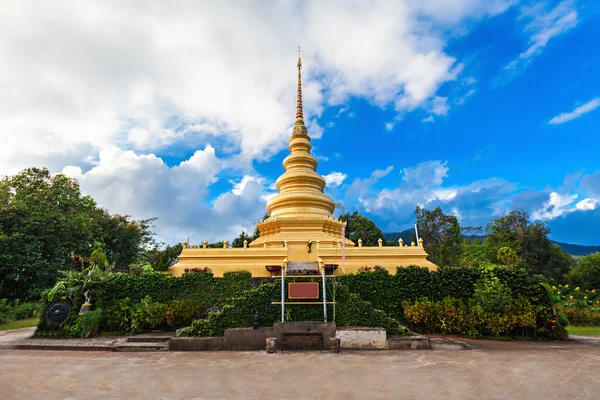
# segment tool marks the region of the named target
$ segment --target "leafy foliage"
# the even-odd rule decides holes
[[[519,262],[518,256],[516,252],[512,249],[506,246],[499,249],[497,254],[497,258],[503,265],[510,266],[516,266]]]
[[[351,214],[347,213],[339,216],[339,220],[347,222],[346,231],[346,237],[356,243],[361,239],[364,246],[377,246],[379,239],[384,237],[383,233],[371,219],[359,214],[356,210]]]
[[[423,298],[414,302],[404,301],[405,317],[411,325],[421,330],[428,332],[453,333],[474,336],[498,336],[502,334],[521,334],[525,331],[529,331],[539,335],[536,325],[536,308],[525,299],[519,296],[510,307],[501,312],[489,311],[479,305],[475,299],[468,303],[460,299],[447,297],[438,302]]]
[[[462,237],[461,230],[456,217],[451,215],[444,214],[440,207],[430,210],[421,207],[417,207],[415,213],[420,236],[423,240],[425,249],[428,254],[428,259],[436,265],[445,266],[457,266],[459,261],[461,250]]]
[[[170,266],[174,265],[178,262],[178,258],[182,251],[183,245],[180,243],[170,246],[163,243],[156,245],[147,251],[142,258],[144,263],[150,264],[154,271],[167,271]]]
[[[551,287],[554,305],[559,316],[564,316],[565,325],[570,324],[580,326],[600,326],[600,290],[593,289],[591,290],[567,285],[560,285]]]
[[[518,265],[528,270],[531,275],[538,274],[563,282],[564,275],[568,273],[573,265],[573,258],[555,245],[547,238],[550,231],[546,224],[541,222],[530,222],[528,214],[520,209],[509,213],[490,222],[487,227],[488,233],[485,242],[488,253],[488,261],[497,262],[500,248],[509,247],[515,251],[520,261]]]
[[[530,278],[524,269],[488,264],[479,268],[465,267],[447,268],[433,271],[417,266],[398,268],[396,274],[392,275],[385,269],[366,271],[342,276],[341,281],[351,292],[372,303],[374,307],[383,310],[391,317],[401,321],[410,320],[406,315],[405,305],[411,305],[425,298],[436,306],[429,311],[435,315],[437,305],[448,298],[452,299],[444,306],[449,310],[449,303],[453,304],[458,309],[462,308],[455,302],[460,301],[469,311],[471,306],[477,305],[481,317],[489,318],[489,325],[494,323],[491,319],[493,315],[505,315],[511,307],[527,307],[522,303],[516,305],[517,299],[522,298],[534,307],[536,323],[539,329],[523,331],[522,334],[535,335],[550,335],[556,327],[556,316],[552,309],[551,304],[543,289],[537,282]],[[438,327],[432,330],[438,332],[442,330]],[[463,334],[469,330],[462,330]]]
[[[280,295],[279,282],[269,284],[265,284],[254,290],[246,292],[244,296],[235,299],[232,303],[225,306],[220,312],[210,313],[207,319],[195,321],[190,328],[182,333],[183,336],[222,336],[226,328],[234,328],[251,327],[253,323],[253,316],[255,312],[259,312],[261,325],[270,326],[281,319],[280,308],[270,303]],[[350,293],[346,287],[341,286],[336,289],[336,323],[340,326],[359,326],[382,327],[391,335],[400,335],[406,333],[396,320],[387,316],[385,312],[374,309],[370,303],[361,299],[358,295]],[[322,308],[296,306],[286,309],[287,315],[285,320],[298,321],[316,321],[322,319]],[[332,315],[332,307],[328,306],[328,314]]]
[[[568,275],[567,279],[572,286],[579,286],[584,289],[591,289],[600,288],[600,251],[583,257],[578,260],[576,269],[575,267]]]
[[[70,304],[71,310],[79,310],[83,301],[84,286],[92,299],[92,303],[96,309],[102,309],[101,317],[98,326],[98,330],[124,332],[139,332],[154,329],[175,329],[190,323],[193,319],[205,316],[209,310],[218,310],[233,298],[238,297],[251,288],[251,274],[247,271],[234,271],[225,273],[223,278],[214,278],[212,273],[190,273],[177,277],[151,271],[138,275],[132,275],[103,271],[96,269],[84,269],[82,272],[72,271],[65,273],[63,279],[52,289],[54,293],[51,299],[64,299]],[[82,330],[77,326],[78,322],[77,316],[72,314],[61,326],[48,326],[44,321],[40,322],[36,335],[41,336],[81,336]],[[45,295],[42,307],[46,308],[51,300]]]
[[[99,243],[103,249],[108,263],[124,267],[135,261],[141,254],[144,246],[151,241],[150,221],[132,221],[126,216],[112,215],[98,207],[90,196],[82,196],[78,182],[61,174],[51,175],[47,169],[29,168],[15,175],[0,179],[0,296],[12,299],[37,298],[41,291],[51,286],[61,271],[67,270],[73,265],[78,269],[85,268],[84,260],[90,257],[92,251],[98,248],[94,243]]]

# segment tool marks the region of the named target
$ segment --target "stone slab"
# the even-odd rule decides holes
[[[224,338],[222,337],[177,337],[171,339],[167,342],[169,351],[211,351],[222,350]]]
[[[382,328],[350,327],[337,327],[336,336],[340,338],[340,347],[343,349],[366,350],[375,350],[386,349],[388,348],[386,330]]]
[[[277,338],[277,348],[279,349],[283,337],[283,333],[300,332],[319,332],[322,334],[323,342],[323,349],[330,349],[330,338],[335,337],[336,333],[336,324],[333,322],[280,322],[274,324],[273,328],[275,337]]]
[[[600,337],[589,336],[575,335],[569,335],[569,340],[575,342],[589,345],[593,345],[600,346]]]
[[[429,338],[429,344],[432,350],[471,350],[471,346],[468,343],[454,339],[444,338]]]
[[[245,351],[256,350],[265,350],[266,346],[266,338],[276,336],[273,327],[265,327],[254,330],[256,329],[248,328],[242,328],[226,329],[224,335],[223,347],[227,350],[241,350]]]
[[[102,351],[112,351],[117,339],[111,338],[78,339],[52,339],[34,338],[20,341],[14,345],[14,348],[25,350],[51,350]]]
[[[388,349],[393,350],[427,350],[431,349],[428,338],[423,336],[397,336],[395,337],[390,337],[387,339]]]

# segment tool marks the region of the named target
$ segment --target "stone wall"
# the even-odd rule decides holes
[[[386,330],[382,328],[349,327],[339,327],[336,332],[336,336],[340,338],[340,347],[343,349],[358,349],[362,350],[387,349],[387,339]]]

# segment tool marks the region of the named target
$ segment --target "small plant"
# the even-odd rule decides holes
[[[206,267],[204,268],[188,268],[184,269],[184,273],[186,274],[191,273],[200,273],[207,274],[212,273],[212,270],[210,268]]]
[[[297,275],[319,275],[319,271],[314,269],[294,269],[294,270],[290,272],[290,274]]]
[[[78,335],[82,338],[89,338],[97,335],[101,322],[101,310],[96,310],[90,311],[82,315],[78,316],[75,322],[75,329],[71,330],[73,335]]]
[[[10,306],[7,299],[0,299],[0,323],[4,323],[8,320],[10,312]]]
[[[20,320],[28,318],[32,316],[36,310],[36,306],[32,303],[22,303],[24,304],[17,305],[14,310],[13,315],[15,320]]]

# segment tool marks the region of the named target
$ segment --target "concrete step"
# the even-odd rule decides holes
[[[125,343],[118,344],[114,346],[113,350],[123,352],[133,352],[156,351],[168,351],[168,344],[165,342],[158,343],[156,342],[123,342]]]
[[[172,338],[176,336],[175,332],[160,332],[162,333],[150,334],[144,334],[133,336],[127,338],[127,342],[132,343],[136,343],[140,342],[145,343],[162,343],[166,342]]]
[[[287,267],[288,273],[290,273],[296,270],[301,270],[305,269],[310,270],[317,270],[319,269],[318,264],[317,262],[288,262]]]

